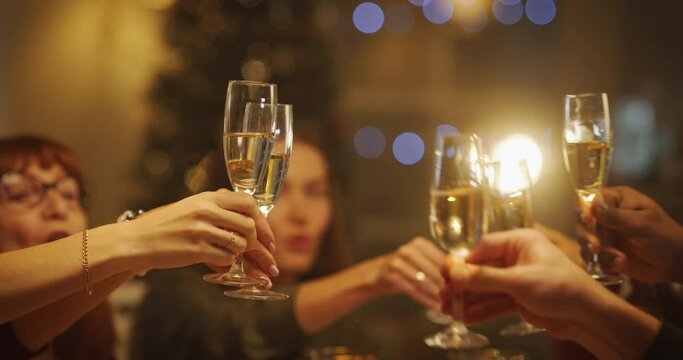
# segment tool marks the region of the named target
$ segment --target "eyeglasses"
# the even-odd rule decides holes
[[[57,192],[70,208],[84,207],[85,196],[81,194],[78,182],[73,177],[64,177],[52,183],[44,183],[28,175],[14,172],[5,174],[0,179],[0,185],[2,200],[11,203],[19,205],[26,208],[34,207],[43,201],[48,191],[52,188]]]

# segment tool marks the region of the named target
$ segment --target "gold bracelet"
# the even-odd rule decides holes
[[[82,237],[82,264],[83,274],[85,289],[88,295],[92,295],[93,290],[92,285],[90,281],[88,259],[88,244],[89,234],[88,229],[84,229]]]

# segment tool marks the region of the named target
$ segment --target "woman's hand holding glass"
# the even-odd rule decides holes
[[[131,259],[144,258],[147,264],[142,271],[151,268],[173,268],[198,263],[205,263],[217,266],[226,266],[232,263],[236,255],[248,251],[251,259],[264,271],[272,276],[277,275],[277,269],[272,255],[267,249],[274,240],[272,232],[265,218],[259,211],[255,201],[251,196],[222,189],[214,192],[204,192],[163,207],[150,211],[133,221],[112,225],[121,227],[123,238],[131,240],[121,242]]]
[[[416,237],[393,252],[377,258],[377,265],[374,272],[376,288],[383,294],[404,293],[428,308],[437,309],[440,304],[438,296],[439,290],[443,285],[443,279],[440,273],[440,269],[445,259],[446,255],[430,241],[422,237]]]

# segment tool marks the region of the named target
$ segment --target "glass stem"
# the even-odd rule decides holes
[[[239,255],[235,257],[235,259],[234,263],[230,266],[229,273],[240,274],[245,274],[243,263],[243,255]]]
[[[463,322],[459,321],[453,321],[449,326],[452,331],[457,334],[462,335],[468,333],[469,331],[466,327]]]
[[[591,275],[602,275],[603,273],[601,269],[601,266],[599,262],[599,256],[597,253],[593,253],[587,265],[587,272]]]

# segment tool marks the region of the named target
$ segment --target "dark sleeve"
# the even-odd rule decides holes
[[[297,358],[301,355],[308,338],[300,327],[296,318],[294,306],[298,288],[298,284],[289,286],[276,288],[272,290],[288,294],[290,299],[282,301],[250,301],[249,316],[245,320],[245,327],[243,331],[243,349],[247,357],[252,360],[273,359],[288,359]]]
[[[41,354],[49,348],[50,343],[35,351],[31,351],[18,341],[10,322],[4,324],[0,324],[0,353],[3,359],[10,360],[28,359]]]
[[[196,269],[165,270],[149,273],[149,292],[138,310],[131,342],[131,359],[196,359],[207,360],[230,359],[242,359],[240,329],[245,312],[241,307],[243,303],[226,298],[222,293],[226,288],[221,286],[210,284],[201,279],[202,274],[211,271],[207,269]]]
[[[113,353],[116,340],[112,322],[111,307],[108,301],[105,300],[90,311],[64,332],[54,339],[54,349],[57,359],[82,360],[110,360],[114,358]]]
[[[651,344],[643,358],[644,359],[681,359],[681,355],[683,352],[683,331],[665,322],[664,321],[653,343]]]

